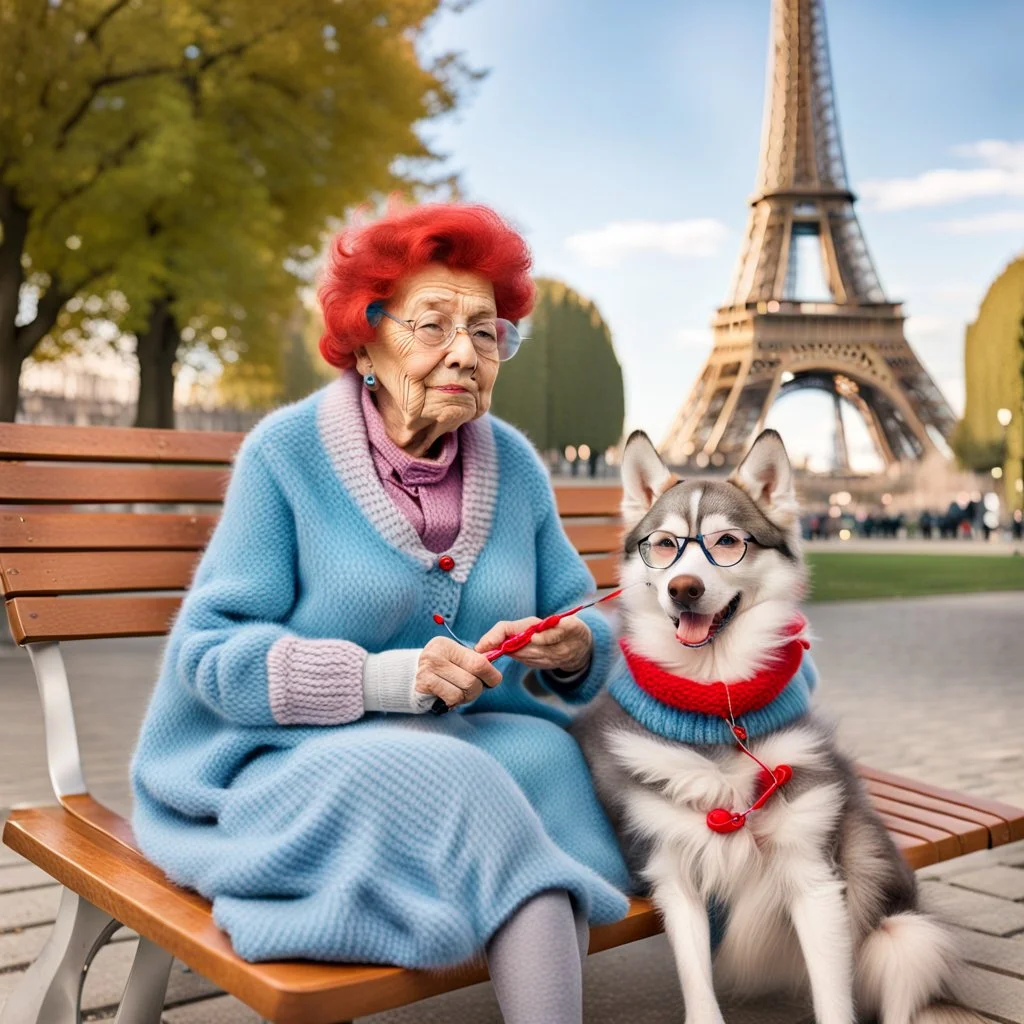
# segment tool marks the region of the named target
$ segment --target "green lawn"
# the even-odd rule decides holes
[[[812,574],[812,601],[826,601],[1024,589],[1024,558],[1016,557],[957,555],[838,553],[811,552],[807,555]]]

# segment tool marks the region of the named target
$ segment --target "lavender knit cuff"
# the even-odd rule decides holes
[[[332,639],[316,640],[287,635],[275,642],[267,654],[267,665],[270,707],[275,720],[282,725],[340,725],[359,719],[364,714],[362,674],[367,654],[363,648],[347,641]]]

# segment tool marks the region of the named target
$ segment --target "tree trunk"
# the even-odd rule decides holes
[[[13,421],[17,412],[21,366],[56,324],[61,310],[76,289],[69,290],[56,274],[52,275],[48,286],[38,295],[35,315],[31,321],[18,325],[17,321],[25,278],[23,261],[31,211],[19,203],[12,188],[0,184],[0,225],[4,234],[0,246],[0,421]]]
[[[17,323],[24,273],[22,258],[29,225],[29,212],[17,202],[13,190],[6,186],[0,186],[0,221],[3,237],[0,247],[0,421],[13,421],[17,412],[20,371],[26,354],[22,352]]]
[[[138,336],[136,349],[139,366],[140,384],[135,427],[173,428],[175,424],[173,402],[175,375],[175,363],[180,342],[180,333],[170,306],[170,297],[165,297],[152,304],[147,329]]]
[[[0,351],[0,422],[14,422],[18,407],[20,374],[23,361],[13,346],[4,346]]]

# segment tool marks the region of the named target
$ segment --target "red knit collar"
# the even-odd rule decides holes
[[[633,678],[639,687],[656,699],[680,710],[723,717],[728,720],[731,714],[738,717],[763,707],[775,699],[792,679],[798,670],[805,650],[810,647],[810,642],[799,635],[807,626],[806,618],[798,614],[784,628],[783,633],[794,638],[779,649],[773,662],[745,680],[727,684],[723,682],[698,682],[666,671],[656,663],[632,651],[624,639],[620,640],[620,645]]]

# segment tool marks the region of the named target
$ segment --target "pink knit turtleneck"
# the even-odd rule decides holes
[[[441,454],[435,459],[414,458],[399,447],[388,435],[382,418],[367,388],[363,388],[361,394],[362,410],[371,452],[378,475],[386,493],[412,524],[427,549],[434,552],[446,551],[455,542],[461,526],[462,474],[457,432],[443,434]]]

